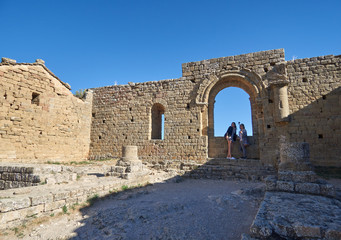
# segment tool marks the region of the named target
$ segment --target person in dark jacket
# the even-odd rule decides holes
[[[235,159],[235,158],[231,156],[231,148],[232,142],[236,141],[236,136],[237,138],[236,131],[236,126],[235,122],[232,122],[230,127],[228,129],[224,136],[226,139],[228,143],[228,147],[227,158],[230,159]]]
[[[240,142],[240,150],[242,151],[243,155],[243,157],[241,158],[245,159],[247,158],[246,153],[246,148],[249,144],[248,145],[247,134],[247,130],[246,132],[244,124],[240,124],[239,138]]]

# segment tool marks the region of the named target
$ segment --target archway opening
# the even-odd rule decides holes
[[[259,127],[262,110],[259,100],[259,90],[257,86],[247,78],[239,75],[232,75],[228,76],[225,76],[212,83],[211,87],[208,88],[205,96],[207,100],[207,112],[203,108],[202,121],[203,127],[207,126],[208,146],[208,158],[217,158],[226,157],[227,153],[227,141],[223,136],[232,121],[236,122],[238,127],[238,122],[246,124],[246,129],[248,133],[248,140],[249,144],[247,152],[248,158],[255,159],[259,159]],[[238,140],[236,144],[232,144],[232,156],[237,157],[242,157],[238,147],[240,146]],[[228,111],[231,111],[230,115],[232,118],[227,120],[223,113]],[[230,94],[225,94],[226,91],[237,91],[237,97]],[[223,122],[221,127],[214,126],[218,123],[214,120],[218,120],[222,119]],[[237,107],[238,111],[229,108],[231,104]],[[245,101],[244,106],[238,106],[238,102],[243,101]],[[223,109],[218,109],[220,101],[224,107]],[[221,95],[228,99],[220,100],[220,95]],[[217,112],[221,112],[223,116],[221,118]],[[241,113],[237,113],[241,107],[242,108]]]
[[[220,91],[215,98],[214,107],[214,136],[219,137],[223,136],[233,121],[237,124],[237,128],[239,129],[239,122],[244,124],[249,136],[253,136],[252,119],[252,114],[250,101],[250,97],[245,91],[240,88],[236,87],[229,87]]]

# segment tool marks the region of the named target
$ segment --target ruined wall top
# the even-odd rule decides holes
[[[68,89],[71,90],[71,86],[69,84],[62,81],[53,73],[45,66],[45,61],[41,59],[35,59],[37,60],[33,63],[17,63],[16,60],[8,58],[2,57],[1,61],[0,66],[7,65],[21,65],[36,66],[40,66],[49,74],[56,79],[64,86]]]

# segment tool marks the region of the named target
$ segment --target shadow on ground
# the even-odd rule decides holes
[[[264,185],[259,182],[250,182],[202,179],[190,179],[177,176],[163,182],[111,194],[106,197],[97,199],[92,205],[81,209],[82,217],[81,226],[75,230],[72,239],[193,239],[240,239],[241,233],[249,233],[249,228],[257,212],[260,203],[264,195]]]

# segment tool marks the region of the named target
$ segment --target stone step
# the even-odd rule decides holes
[[[274,175],[277,173],[273,167],[267,166],[262,165],[260,161],[255,159],[239,159],[233,160],[220,158],[208,159],[208,160],[205,164],[201,165],[187,164],[183,164],[182,169],[185,170],[185,176],[193,178],[201,178],[224,179],[236,179],[257,180],[261,180],[265,179],[268,175]]]
[[[208,165],[229,165],[248,166],[261,166],[260,160],[256,159],[236,159],[218,158],[209,158],[205,164]]]

